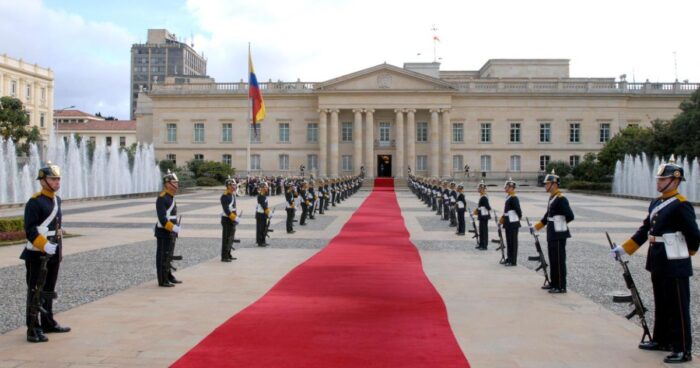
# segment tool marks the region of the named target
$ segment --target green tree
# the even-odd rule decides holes
[[[679,107],[681,111],[669,124],[667,134],[673,145],[668,147],[670,151],[664,152],[664,156],[674,153],[680,155],[691,157],[700,157],[700,88],[692,94],[690,98],[681,102]]]
[[[194,178],[207,177],[212,178],[222,183],[230,175],[234,175],[234,170],[228,165],[224,163],[214,161],[192,160],[187,163],[187,169],[192,172]]]
[[[606,166],[600,163],[599,158],[597,161],[595,153],[587,153],[584,157],[583,161],[572,169],[572,173],[575,179],[579,181],[594,182],[607,182],[611,181],[611,174],[607,172]]]
[[[554,168],[556,174],[562,178],[566,177],[570,174],[572,170],[571,166],[567,162],[563,161],[555,161],[548,163],[546,167],[546,173],[550,173]]]
[[[638,155],[642,153],[650,154],[653,148],[654,134],[655,129],[653,124],[651,128],[630,126],[622,130],[618,133],[609,141],[606,144],[597,155],[598,164],[601,165],[604,171],[609,174],[613,173],[615,165],[618,160],[623,160],[626,154]],[[589,164],[595,164],[595,157]],[[659,121],[656,125],[662,125]]]
[[[30,127],[29,117],[22,103],[19,99],[7,96],[0,97],[0,135],[4,140],[12,139],[19,151],[27,153],[29,149],[29,144],[38,141],[40,137],[40,133],[37,127]]]

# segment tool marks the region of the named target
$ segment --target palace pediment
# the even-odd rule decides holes
[[[370,91],[385,91],[389,92],[394,91],[443,91],[447,92],[454,89],[450,84],[433,77],[387,64],[381,64],[376,66],[326,81],[317,85],[315,90],[322,91],[361,91],[365,92]]]

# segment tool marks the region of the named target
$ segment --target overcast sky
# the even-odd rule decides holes
[[[148,28],[166,28],[188,42],[193,39],[195,49],[208,59],[208,74],[221,83],[247,78],[247,43],[252,42],[254,63],[260,81],[274,80],[318,82],[386,62],[400,67],[406,61],[433,61],[433,36],[438,35],[437,54],[443,70],[477,70],[490,58],[570,58],[571,77],[616,77],[626,73],[629,81],[673,82],[676,78],[700,83],[700,53],[697,18],[700,13],[700,0],[635,1],[620,0],[554,1],[523,0],[455,1],[309,0],[123,0],[114,2],[83,0],[0,0],[0,52],[55,70],[55,109],[74,105],[80,110],[128,119],[130,50],[132,44],[145,41]]]

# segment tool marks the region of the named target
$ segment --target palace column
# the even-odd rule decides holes
[[[438,118],[438,109],[430,109],[431,116],[430,125],[430,177],[439,177],[439,152],[440,154],[439,145],[439,134],[438,127],[439,129]]]
[[[374,109],[368,109],[364,111],[366,112],[365,119],[366,119],[364,133],[365,131],[365,160],[366,176],[369,178],[374,178],[376,174],[374,167],[374,122],[373,117]]]
[[[319,112],[320,113],[319,118],[318,140],[320,149],[319,153],[318,168],[319,169],[318,176],[321,177],[327,177],[328,159],[328,148],[327,115],[328,109],[320,109]],[[307,168],[310,170],[312,168]]]
[[[353,169],[354,175],[359,175],[362,164],[363,166],[362,153],[362,109],[353,109],[354,115],[353,140],[354,145],[353,160]]]
[[[396,178],[403,178],[404,176],[404,116],[403,118],[404,110],[402,109],[396,109],[396,151],[396,164],[394,172]]]
[[[338,121],[338,117],[339,109],[331,109],[331,119],[329,133],[330,133],[329,160],[330,160],[329,171],[329,176],[334,178],[338,177],[339,151],[338,138],[339,140]]]
[[[450,111],[447,109],[443,109],[442,112],[442,138],[441,136],[442,144],[441,143],[442,150],[441,154],[442,160],[442,177],[451,177],[451,156],[452,158],[451,143],[452,138],[451,135],[451,130]]]
[[[416,133],[415,124],[415,109],[408,109],[407,112],[406,142],[406,163],[407,167],[410,167],[412,172],[415,173],[415,164],[416,160],[415,155],[415,131]]]

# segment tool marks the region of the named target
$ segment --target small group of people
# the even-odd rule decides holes
[[[692,204],[678,192],[678,186],[685,180],[684,171],[672,157],[669,161],[660,165],[656,175],[656,188],[660,196],[652,200],[642,225],[631,238],[611,250],[611,256],[619,260],[626,255],[631,255],[648,241],[646,269],[650,272],[654,298],[654,325],[652,339],[638,344],[639,349],[671,352],[664,359],[665,363],[682,363],[692,360],[692,339],[689,307],[690,301],[689,277],[693,275],[690,257],[695,254],[700,246],[700,233]],[[549,196],[545,213],[540,220],[528,227],[532,234],[546,227],[547,250],[550,267],[549,282],[541,287],[553,294],[565,294],[567,289],[566,244],[571,235],[569,224],[575,217],[568,200],[560,190],[561,178],[553,171],[544,177],[544,187]],[[446,219],[456,216],[457,235],[464,235],[464,211],[460,211],[466,204],[463,198],[463,186],[432,178],[410,176],[408,182],[410,189],[421,199]],[[503,264],[507,266],[517,265],[518,237],[522,212],[516,192],[517,183],[509,178],[504,185],[506,196],[503,212],[498,218],[499,229],[505,232],[507,256]],[[473,214],[479,221],[477,249],[488,249],[488,225],[491,209],[486,191],[486,184],[482,181],[477,187],[480,197]]]

